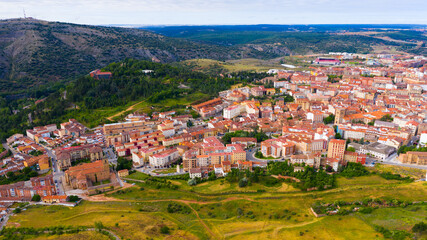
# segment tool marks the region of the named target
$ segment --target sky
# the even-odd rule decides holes
[[[427,0],[56,0],[0,0],[0,19],[23,17],[24,8],[27,16],[44,20],[97,25],[120,24],[156,25],[224,25],[242,24],[246,25],[255,24],[399,24],[427,24]]]

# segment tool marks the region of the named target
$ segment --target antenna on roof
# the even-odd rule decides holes
[[[23,11],[24,19],[28,18],[26,16],[26,14],[25,9],[23,7]]]

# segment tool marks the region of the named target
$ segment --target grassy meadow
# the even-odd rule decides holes
[[[222,179],[201,183],[195,186],[189,186],[185,180],[176,179],[153,181],[146,175],[138,172],[128,176],[128,182],[134,182],[135,186],[105,195],[118,201],[100,202],[85,201],[73,208],[54,206],[31,206],[26,210],[11,217],[7,227],[31,227],[38,228],[50,226],[93,226],[95,221],[101,221],[103,225],[123,239],[384,239],[383,235],[375,230],[375,226],[381,226],[390,230],[398,230],[409,231],[414,224],[427,219],[427,205],[422,204],[405,207],[379,208],[368,214],[354,213],[316,218],[309,209],[315,201],[332,202],[339,200],[350,201],[361,200],[365,198],[394,198],[407,201],[425,201],[427,194],[427,184],[423,182],[408,183],[401,181],[384,179],[377,175],[350,178],[338,177],[336,188],[324,191],[303,192],[283,182],[272,184],[267,178],[243,188]],[[77,239],[83,234],[96,234],[96,233],[77,233],[75,238],[66,238],[74,235],[62,236],[58,239]],[[169,234],[163,234],[160,229],[166,225],[170,230]]]

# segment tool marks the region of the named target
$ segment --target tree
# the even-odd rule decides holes
[[[325,124],[329,124],[334,123],[335,119],[335,115],[334,114],[330,114],[329,116],[323,119],[324,123]]]
[[[258,151],[253,155],[257,158],[264,158],[264,157],[261,151]]]
[[[41,196],[37,194],[36,194],[32,197],[31,201],[37,202],[41,201]]]
[[[68,201],[71,202],[76,202],[80,200],[81,199],[77,196],[75,195],[71,195],[68,197]]]
[[[194,126],[193,122],[190,120],[188,120],[187,123],[187,127],[191,127]]]
[[[100,231],[105,228],[102,222],[100,221],[95,221],[94,225],[96,230]]]
[[[212,171],[208,173],[208,179],[209,181],[213,181],[213,180],[217,179],[215,172],[216,171]]]
[[[189,179],[187,183],[188,183],[189,186],[192,186],[197,185],[197,181],[194,177],[193,179]]]
[[[345,168],[344,168],[340,174],[341,175],[347,177],[355,177],[369,175],[369,171],[360,163],[357,163],[349,162]]]
[[[351,152],[355,152],[355,148],[353,147],[349,147],[348,146],[347,151]]]
[[[342,137],[340,133],[336,133],[335,135],[335,139],[342,139]]]
[[[21,213],[22,212],[21,208],[17,207],[19,208],[15,208],[13,211],[13,213],[18,214],[16,213]]]
[[[382,121],[392,122],[394,119],[390,116],[392,115],[387,114],[380,118],[381,122]]]
[[[133,161],[132,160],[128,160],[122,157],[119,157],[117,161],[117,166],[116,170],[118,171],[124,169],[126,169],[131,170],[133,165]]]

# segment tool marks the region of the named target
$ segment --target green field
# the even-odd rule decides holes
[[[337,177],[337,187],[326,191],[303,192],[283,182],[276,183],[270,186],[264,178],[259,182],[240,189],[235,183],[229,183],[222,179],[206,182],[190,187],[185,180],[167,180],[163,182],[152,182],[148,176],[138,172],[130,175],[127,179],[136,179],[135,186],[105,195],[117,199],[117,201],[102,202],[85,202],[74,208],[54,206],[31,206],[25,211],[10,218],[8,226],[41,228],[40,227],[65,225],[82,226],[93,226],[95,221],[99,221],[123,239],[144,239],[148,238],[161,239],[292,239],[384,239],[383,235],[375,230],[374,226],[382,226],[390,230],[400,230],[409,231],[414,224],[426,219],[427,205],[376,209],[370,214],[353,213],[341,216],[329,216],[317,218],[311,213],[310,208],[315,201],[333,202],[337,200],[354,201],[368,197],[375,198],[382,197],[395,198],[407,201],[424,201],[427,194],[427,184],[422,182],[407,183],[395,180],[386,180],[377,175],[351,178]],[[159,233],[162,226],[167,226],[171,229],[169,235]],[[177,206],[182,210],[169,212],[169,204]],[[170,188],[178,185],[178,189]]]

